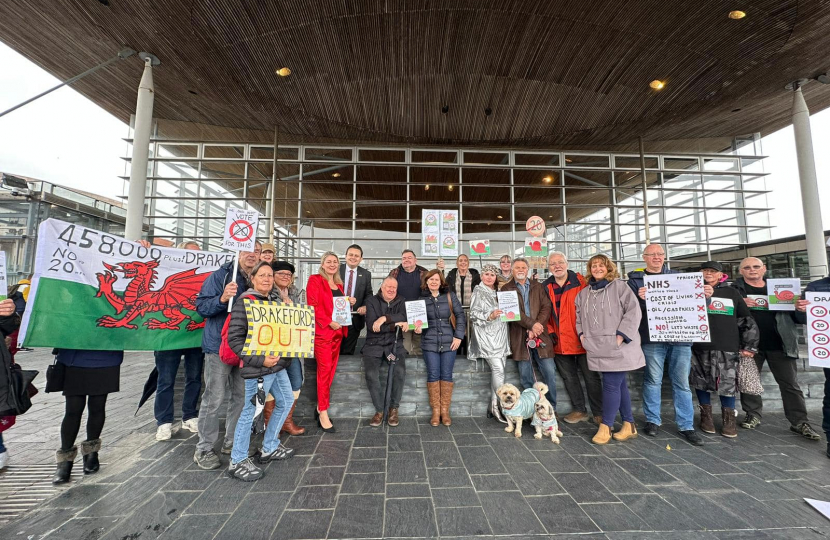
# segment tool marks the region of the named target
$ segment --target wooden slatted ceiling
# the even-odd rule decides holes
[[[109,7],[93,0],[5,0],[0,3],[0,39],[61,78],[68,78],[111,56],[124,45],[154,53],[163,61],[155,71],[155,117],[179,122],[192,138],[213,125],[239,133],[271,133],[276,122],[285,141],[540,147],[621,148],[642,134],[650,141],[677,141],[675,148],[704,144],[709,151],[721,150],[724,137],[758,131],[766,133],[788,124],[791,100],[782,87],[791,80],[830,70],[830,4],[821,0],[747,0],[728,6],[718,0],[526,0],[407,1],[371,0],[109,0]],[[141,65],[136,57],[108,68],[76,84],[76,88],[125,122],[133,111]],[[814,82],[804,90],[813,112],[830,106],[830,88]],[[651,92],[647,83],[656,78],[668,81],[664,92]],[[748,13],[741,22],[727,19],[727,11],[737,7]],[[274,69],[288,65],[295,74],[284,80],[274,75]]]

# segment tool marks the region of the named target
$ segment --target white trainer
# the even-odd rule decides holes
[[[8,450],[3,452],[4,453],[0,453],[0,471],[8,466],[10,462],[10,458]]]
[[[172,423],[166,423],[158,426],[156,436],[156,441],[162,441],[171,440],[173,432],[172,429]]]
[[[192,418],[188,420],[181,423],[183,428],[193,433],[198,433],[198,418]]]

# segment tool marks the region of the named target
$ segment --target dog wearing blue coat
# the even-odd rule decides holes
[[[521,431],[522,421],[533,417],[535,412],[535,405],[548,392],[548,386],[540,382],[536,382],[531,389],[529,388],[520,393],[517,387],[511,384],[505,384],[499,387],[496,392],[499,399],[502,411],[507,421],[506,433],[513,432],[516,438],[520,438],[522,435]]]

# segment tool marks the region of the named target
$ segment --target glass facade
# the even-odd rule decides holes
[[[273,214],[277,255],[313,269],[324,251],[343,253],[352,242],[363,246],[366,267],[379,277],[398,264],[401,250],[406,246],[419,253],[422,209],[451,209],[460,211],[462,252],[467,252],[468,240],[490,239],[492,256],[482,262],[496,262],[502,254],[518,255],[524,249],[526,219],[537,214],[546,220],[549,250],[564,251],[577,269],[596,252],[607,253],[627,271],[642,266],[641,252],[646,240],[640,155],[630,153],[300,145],[281,145],[275,161],[273,145],[256,144],[153,141],[151,145],[146,212],[151,237],[172,240],[193,239],[218,250],[227,207],[252,208],[262,213],[257,237],[267,239],[268,217]],[[735,144],[730,153],[707,155],[647,153],[645,157],[648,211],[651,241],[665,244],[670,258],[700,254],[703,259],[713,250],[769,239],[767,195],[761,156],[756,155],[758,138],[750,138],[747,144]],[[419,261],[428,267],[434,259]]]

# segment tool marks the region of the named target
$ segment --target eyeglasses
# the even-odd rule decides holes
[[[643,255],[647,257],[657,258],[664,257],[665,255],[665,253],[647,253]]]
[[[759,270],[764,267],[761,265],[754,265],[750,266],[744,266],[740,269],[744,270],[748,270],[752,269],[755,270]]]
[[[294,274],[288,271],[282,271],[274,273],[275,276],[286,277],[292,277],[293,275]]]

